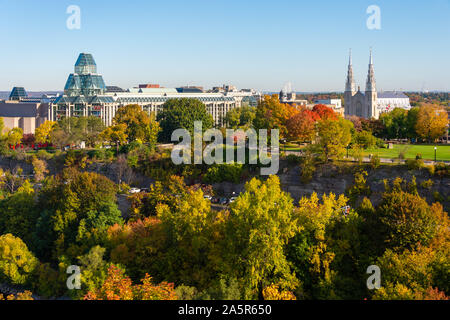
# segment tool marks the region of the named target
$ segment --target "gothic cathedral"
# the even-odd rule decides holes
[[[368,73],[366,84],[366,89],[364,93],[360,91],[360,87],[358,85],[358,90],[356,91],[353,73],[351,51],[350,52],[348,70],[347,78],[344,95],[345,115],[353,115],[369,119],[374,118],[378,119],[379,113],[377,106],[377,95],[373,64],[372,51],[371,49],[370,54]]]

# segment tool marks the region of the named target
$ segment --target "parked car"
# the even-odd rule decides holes
[[[131,188],[129,191],[129,193],[133,194],[138,193],[141,191],[139,188]]]
[[[234,196],[230,198],[229,203],[232,203],[238,198]]]
[[[216,197],[212,197],[211,202],[215,204],[218,204],[220,200],[220,199]]]
[[[212,200],[212,196],[208,195],[204,195],[204,199]]]
[[[224,205],[228,204],[229,200],[226,198],[221,198],[219,203],[222,205]]]

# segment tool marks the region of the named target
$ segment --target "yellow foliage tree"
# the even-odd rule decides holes
[[[431,142],[435,140],[444,135],[448,124],[448,115],[446,111],[442,108],[438,106],[434,105],[425,105],[419,108],[418,114],[416,126],[415,125],[416,132],[419,136]]]
[[[47,120],[44,123],[35,130],[35,136],[36,142],[41,143],[50,143],[51,141],[51,134],[56,126],[56,122]]]

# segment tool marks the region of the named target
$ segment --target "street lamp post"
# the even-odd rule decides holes
[[[437,148],[435,145],[434,149],[435,153],[435,162],[437,162]]]

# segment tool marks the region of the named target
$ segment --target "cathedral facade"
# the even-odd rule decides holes
[[[378,97],[376,89],[376,83],[374,73],[372,50],[370,54],[368,71],[365,92],[361,92],[360,87],[356,90],[353,72],[351,52],[350,51],[348,70],[347,78],[344,95],[344,99],[345,115],[353,115],[369,119],[372,118],[378,119],[379,115],[378,101]]]

